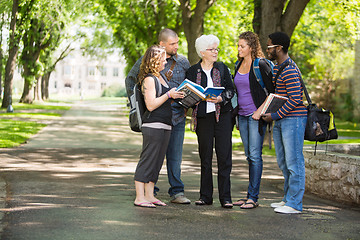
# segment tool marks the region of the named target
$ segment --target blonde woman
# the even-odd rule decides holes
[[[136,198],[134,202],[134,206],[141,207],[154,208],[157,206],[166,206],[166,204],[158,199],[154,195],[154,186],[157,181],[163,163],[171,133],[172,123],[171,98],[182,98],[184,93],[176,92],[175,88],[170,88],[168,82],[159,73],[164,69],[166,62],[166,53],[164,48],[160,46],[155,45],[148,48],[142,60],[138,79],[143,93],[147,111],[144,115],[142,127],[143,143],[140,159],[135,172],[135,178]],[[157,96],[157,90],[155,81],[161,82],[161,96]]]

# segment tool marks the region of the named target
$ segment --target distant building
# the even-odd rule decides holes
[[[119,55],[115,55],[110,56],[105,60],[95,60],[92,58],[82,55],[80,50],[76,50],[61,61],[57,63],[55,71],[51,74],[49,82],[49,93],[50,97],[55,96],[59,97],[66,96],[93,97],[101,96],[105,88],[113,86],[119,87],[125,87],[125,60]],[[21,76],[20,69],[17,69],[14,74],[14,93],[18,95],[22,93],[23,85],[23,80]]]
[[[120,56],[114,55],[104,60],[96,60],[83,56],[79,51],[75,51],[57,64],[56,69],[50,78],[49,85],[49,94],[64,95],[94,96],[100,96],[105,88],[116,85],[125,87],[125,75],[124,71],[125,67],[125,60]]]

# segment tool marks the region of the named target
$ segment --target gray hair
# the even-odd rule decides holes
[[[215,43],[218,45],[220,44],[220,42],[219,38],[214,35],[210,34],[211,35],[203,35],[196,39],[195,44],[196,51],[200,58],[202,58],[201,52],[207,51],[205,50],[211,45]]]

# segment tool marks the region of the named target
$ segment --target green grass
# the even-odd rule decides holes
[[[336,139],[323,142],[322,143],[318,142],[318,144],[360,144],[360,124],[355,123],[351,122],[343,121],[337,119],[335,120],[337,131],[340,139]],[[272,149],[269,149],[268,143],[268,139],[265,139],[263,149],[263,155],[276,156],[273,141],[272,143]],[[189,129],[189,124],[187,124],[185,131],[185,138],[190,139],[197,139],[196,134]],[[240,143],[233,143],[233,150],[237,150],[244,151],[243,143],[239,142]],[[240,139],[240,135],[239,131],[234,129],[232,133],[233,135],[233,139]],[[305,140],[304,143],[306,145],[314,145],[315,142]]]
[[[62,115],[58,113],[48,112],[46,113],[42,112],[40,113],[0,113],[0,117],[13,118],[22,118],[39,119],[53,119],[57,118],[61,116]]]
[[[5,148],[14,147],[18,146],[23,143],[34,134],[35,134],[44,127],[47,125],[45,124],[27,121],[29,122],[11,120],[5,119],[1,119],[0,122],[0,148]]]
[[[337,130],[339,136],[346,137],[356,138],[360,139],[360,124],[345,121],[341,121],[337,119],[336,118],[335,122]],[[334,140],[337,141],[339,140]]]
[[[14,103],[16,104],[12,104],[13,108],[14,108],[14,112],[22,110],[29,110],[33,109],[44,110],[68,110],[72,107],[68,106],[59,105],[37,104],[32,104]]]
[[[30,104],[16,103],[12,104],[14,111],[13,113],[7,113],[5,109],[0,109],[0,148],[9,148],[19,146],[47,125],[40,122],[43,120],[53,120],[59,118],[64,111],[68,110],[72,107],[67,105],[71,102],[53,100],[45,103],[38,103]],[[105,97],[101,98],[87,99],[87,101],[92,101],[104,105],[117,104],[126,105],[127,98],[109,98]],[[16,98],[13,102],[17,102]]]
[[[0,113],[0,148],[9,148],[18,146],[23,143],[24,143],[32,136],[42,129],[47,124],[41,123],[41,120],[53,120],[59,118],[61,115],[61,113],[72,108],[69,106],[64,106],[64,103],[55,104],[51,105],[47,103],[48,104],[28,104],[17,103],[13,104],[14,112],[12,113],[7,113],[5,109],[2,109]]]

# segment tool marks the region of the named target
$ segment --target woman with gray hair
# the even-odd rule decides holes
[[[198,63],[190,67],[186,74],[186,78],[204,87],[210,86],[219,87],[224,87],[225,89],[218,97],[209,99],[201,102],[194,107],[192,117],[198,140],[198,148],[201,161],[201,170],[200,199],[194,202],[197,205],[211,205],[213,201],[212,159],[213,153],[214,141],[215,139],[215,150],[217,158],[219,199],[222,207],[227,208],[232,208],[230,176],[232,165],[232,111],[231,99],[234,94],[234,89],[230,73],[228,68],[223,62],[217,62],[219,49],[218,47],[220,42],[216,36],[212,35],[203,35],[195,41],[196,51],[201,59]]]

